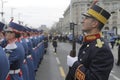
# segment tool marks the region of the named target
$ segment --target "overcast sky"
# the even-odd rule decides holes
[[[53,23],[58,21],[60,17],[63,17],[63,14],[64,12],[67,8],[70,3],[70,0],[2,0],[5,1],[3,5],[4,6],[4,10],[2,10],[6,13],[4,15],[5,21],[8,21],[6,22],[10,21],[11,14],[12,8],[14,8],[13,10],[14,22],[17,22],[18,20],[19,19],[25,22],[24,23],[24,24],[28,24],[28,26],[32,26],[37,27],[43,24],[45,24],[49,27],[52,26]],[[1,1],[0,3],[0,13],[1,11]],[[1,15],[0,17],[1,19]]]

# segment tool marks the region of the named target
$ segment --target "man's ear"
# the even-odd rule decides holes
[[[94,26],[92,27],[97,27],[99,24],[100,23],[96,20],[94,20],[92,24]]]

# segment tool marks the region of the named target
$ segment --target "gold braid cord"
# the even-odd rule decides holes
[[[75,80],[85,80],[85,75],[80,69],[81,66],[82,68],[83,64],[82,64],[78,66],[75,73]]]

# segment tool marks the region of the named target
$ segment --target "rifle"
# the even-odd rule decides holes
[[[70,53],[71,58],[72,57],[75,57],[76,55],[76,41],[75,37],[74,28],[76,24],[74,23],[70,23],[70,28],[72,31],[73,36],[72,41],[72,49]]]
[[[72,50],[70,51],[70,55],[71,57],[75,57],[76,55],[76,42],[74,32],[74,26],[77,24],[71,23],[70,24],[70,29],[73,30],[73,37],[72,46]],[[71,69],[73,68],[69,67],[69,70],[67,75],[65,79],[66,80],[74,80],[74,76],[73,78],[74,74],[75,73],[71,73]],[[94,0],[91,5],[90,8],[98,2],[98,0]]]
[[[76,55],[76,41],[74,32],[74,28],[76,24],[75,25],[72,21],[72,23],[70,23],[70,30],[72,30],[73,37],[72,40],[72,50],[70,51],[70,55],[71,57],[75,57]],[[69,70],[67,75],[65,79],[66,80],[73,80],[74,79],[71,75],[70,70],[71,72],[71,67],[69,67]]]

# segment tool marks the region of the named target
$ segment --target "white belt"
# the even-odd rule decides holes
[[[35,50],[35,48],[31,48],[34,50]]]
[[[25,60],[24,58],[23,63],[26,63],[26,59]]]
[[[38,45],[38,48],[42,43],[41,41]],[[43,40],[43,42],[44,42],[44,41]]]
[[[32,49],[34,50],[38,48],[36,47],[34,48]]]
[[[28,54],[27,58],[31,58],[33,56],[29,55]]]
[[[18,70],[11,70],[10,69],[9,74],[18,74],[20,71],[20,69],[16,69]]]

